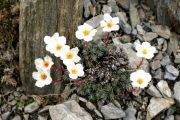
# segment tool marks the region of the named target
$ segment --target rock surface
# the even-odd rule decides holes
[[[27,113],[32,113],[36,111],[39,107],[39,104],[36,102],[34,102],[30,104],[26,106],[25,105],[24,112]]]
[[[117,119],[125,117],[125,112],[120,109],[121,108],[116,107],[113,103],[110,103],[107,105],[102,106],[101,111],[105,118],[106,119]]]
[[[153,118],[162,111],[167,109],[172,105],[174,104],[174,100],[171,98],[153,98],[150,100],[150,104],[148,106],[147,111],[147,115],[146,119],[149,120],[151,120]]]
[[[167,65],[166,68],[165,74],[164,78],[170,80],[175,80],[179,75],[179,70],[175,68],[175,67],[171,65]]]
[[[180,106],[180,81],[178,82],[176,82],[174,86],[174,97],[175,99],[178,103]]]
[[[122,119],[125,120],[136,120],[135,113],[136,115],[137,110],[133,107],[129,107],[125,110],[126,116],[126,117]]]
[[[131,2],[130,1],[130,6],[129,11],[131,24],[132,28],[135,28],[139,23],[140,25],[140,20],[138,11],[134,4]]]
[[[82,109],[76,101],[72,100],[73,101],[68,101],[58,105],[52,106],[49,108],[50,115],[52,119],[53,120],[93,120],[91,116],[83,109]]]
[[[167,82],[163,80],[162,79],[159,83],[158,81],[157,87],[163,96],[164,97],[171,97],[172,96],[171,91],[169,87]]]
[[[169,39],[171,34],[169,28],[167,26],[159,25],[155,25],[151,27],[152,31],[156,33],[160,36],[164,38]]]
[[[156,97],[161,98],[162,96],[155,86],[153,85],[149,85],[151,86],[147,89],[147,93],[154,97]]]

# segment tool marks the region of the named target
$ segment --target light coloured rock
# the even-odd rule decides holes
[[[167,65],[166,68],[165,74],[164,78],[170,80],[175,80],[179,75],[179,70],[175,68],[175,67],[171,65]]]
[[[134,44],[129,43],[123,44],[118,40],[113,39],[113,41],[115,45],[115,46],[123,48],[126,53],[127,53],[129,60],[129,65],[132,69],[136,69],[138,64],[140,63],[142,59],[137,56],[135,51],[132,49],[133,45]],[[147,72],[149,72],[149,64],[147,60],[144,60],[141,68]]]
[[[47,116],[38,115],[38,120],[48,120],[48,116],[46,115]]]
[[[166,116],[165,120],[174,120],[174,115],[171,115],[167,117]]]
[[[171,61],[168,55],[167,55],[161,60],[160,64],[161,62],[161,65],[165,67],[166,65],[170,65],[171,63]]]
[[[16,116],[11,120],[21,120],[21,118],[18,114],[17,116]]]
[[[117,5],[115,0],[108,0],[108,6],[110,6],[112,10],[112,13],[116,13],[119,12],[119,7]]]
[[[164,73],[160,67],[159,70],[158,68],[155,72],[151,73],[153,74],[153,78],[158,79],[156,80],[160,80],[163,79]]]
[[[135,28],[139,23],[140,25],[140,20],[138,11],[134,4],[131,2],[130,1],[130,6],[129,11],[131,24],[132,28]]]
[[[12,112],[7,111],[9,112],[6,112],[1,115],[2,119],[3,120],[7,120],[11,113]]]
[[[82,109],[76,101],[72,100],[73,101],[68,101],[58,105],[52,106],[49,108],[50,115],[52,120],[93,120],[91,116],[83,109]]]
[[[120,109],[113,104],[114,103],[110,103],[107,105],[102,106],[101,111],[105,118],[106,119],[117,119],[125,117],[125,112]]]
[[[111,14],[112,10],[110,6],[106,5],[103,5],[102,11],[104,14],[107,13]]]
[[[133,107],[127,107],[129,108],[125,110],[126,116],[126,117],[122,119],[124,120],[136,120],[135,113],[136,115],[137,110]]]
[[[157,41],[158,45],[163,45],[163,44],[165,40],[164,38],[158,38]]]
[[[166,39],[169,39],[171,34],[169,28],[169,27],[161,25],[155,25],[151,27],[152,31],[156,33],[160,36]]]
[[[163,80],[162,80],[158,82],[157,87],[163,96],[164,97],[171,97],[172,95],[172,94],[167,82]]]
[[[168,109],[170,106],[174,104],[174,100],[171,98],[153,98],[150,100],[150,104],[148,105],[147,112],[146,120],[150,120],[156,116],[157,115],[164,110]]]
[[[155,33],[151,32],[146,32],[143,36],[144,41],[148,42],[158,37],[159,36]]]
[[[92,7],[92,4],[90,0],[84,0],[84,17],[87,18],[90,16],[90,7]]]
[[[96,109],[94,111],[97,116],[101,118],[103,117],[101,113]]]
[[[176,56],[175,54],[175,58],[174,62],[176,63],[180,63],[180,54],[179,52]]]
[[[87,102],[86,105],[87,108],[91,110],[97,109],[96,108],[96,107],[93,103],[89,102]]]
[[[24,120],[29,120],[29,114],[24,114],[23,116]]]
[[[162,96],[155,86],[153,85],[149,85],[151,86],[147,89],[147,93],[152,96],[154,97],[161,98]]]
[[[141,25],[137,25],[136,27],[139,35],[140,33],[141,35],[145,34],[145,32],[142,27]]]
[[[129,10],[130,2],[130,0],[116,0],[117,4],[121,6],[123,9],[128,10]]]
[[[125,12],[117,12],[116,14],[117,18],[118,16],[120,21],[119,22],[120,27],[126,34],[130,34],[132,30],[131,26],[127,23],[127,19],[128,20]]]
[[[158,60],[154,60],[156,61],[151,62],[151,67],[154,71],[155,70],[161,67],[160,61]]]
[[[39,109],[39,104],[36,102],[34,102],[30,104],[26,106],[25,105],[24,112],[27,113],[32,113]]]
[[[87,21],[85,22],[88,24],[94,27],[95,28],[99,27],[100,23],[99,25],[100,21],[102,21],[104,19],[103,15],[98,15],[94,17]]]
[[[174,95],[173,96],[179,105],[180,107],[180,81],[178,82],[176,82],[174,86]]]
[[[167,51],[170,56],[172,54],[172,52],[175,56],[179,47],[178,42],[180,37],[175,33],[172,33],[170,37],[170,41],[168,42],[168,46]]]

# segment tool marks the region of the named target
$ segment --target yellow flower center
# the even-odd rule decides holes
[[[61,50],[62,46],[59,44],[56,45],[56,49],[57,51]]]
[[[41,80],[46,80],[47,76],[45,73],[42,73],[41,76]]]
[[[72,69],[71,72],[73,74],[77,74],[77,70],[76,69]]]
[[[147,49],[143,49],[142,52],[144,55],[148,54],[148,50]]]
[[[90,34],[90,30],[87,30],[87,29],[83,31],[84,36],[88,36]]]
[[[72,52],[68,52],[66,55],[67,60],[68,59],[72,59],[74,55],[73,54]]]
[[[48,61],[44,61],[44,66],[46,69],[49,65],[49,62]]]
[[[139,78],[137,81],[137,83],[141,85],[144,81],[142,78]]]
[[[113,24],[112,21],[108,23],[107,22],[107,26],[108,28],[112,28]]]

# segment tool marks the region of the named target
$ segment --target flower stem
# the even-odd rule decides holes
[[[64,73],[67,71],[65,69],[61,67],[57,68],[53,67],[55,68],[51,68],[53,69],[51,70],[60,71]]]
[[[52,83],[54,84],[62,81],[66,79],[62,78],[61,78],[59,79],[53,80]]]
[[[142,65],[144,61],[144,58],[142,58],[142,59],[139,64],[139,66],[138,64],[136,69],[140,69],[140,68]]]

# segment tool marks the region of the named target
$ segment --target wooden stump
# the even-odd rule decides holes
[[[20,57],[19,55],[20,63],[20,75],[22,83],[24,88],[27,92],[29,94],[56,94],[60,93],[61,84],[54,85],[50,85],[43,88],[39,88],[35,86],[35,81],[32,77],[32,72],[36,70],[35,68],[34,61],[36,58],[43,57],[47,54],[50,55],[49,53],[45,51],[45,45],[43,39],[46,35],[52,36],[55,32],[59,32],[61,36],[64,35],[67,39],[68,44],[72,47],[76,45],[75,31],[77,30],[77,26],[80,24],[82,12],[83,4],[83,0],[21,0],[20,3],[20,27],[19,31],[20,41],[19,48]],[[61,75],[56,73],[52,73],[52,77],[53,79],[57,79]],[[60,63],[61,63],[59,59],[55,57],[54,61],[56,65],[61,66]]]

